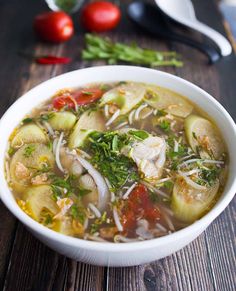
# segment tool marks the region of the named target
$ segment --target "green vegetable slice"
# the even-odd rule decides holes
[[[59,209],[56,203],[52,198],[52,190],[50,186],[48,185],[39,185],[41,186],[36,186],[28,188],[25,193],[24,196],[26,203],[26,207],[29,212],[33,218],[37,221],[40,221],[42,212],[43,211],[49,212],[50,214],[55,215],[59,212]]]
[[[219,182],[217,179],[212,186],[206,188],[206,190],[199,190],[195,189],[188,185],[182,177],[178,177],[174,185],[171,205],[175,215],[179,220],[189,223],[193,222],[198,219],[208,211],[212,205],[214,201],[219,188]]]
[[[105,120],[102,113],[99,111],[87,111],[82,114],[80,118],[75,125],[72,132],[69,137],[69,146],[70,148],[74,148],[83,146],[84,143],[89,134],[93,132],[94,131],[104,131],[105,129]]]
[[[14,148],[16,148],[22,145],[22,144],[37,143],[46,143],[48,140],[46,135],[41,128],[34,124],[28,124],[21,127],[20,127],[16,134],[13,138],[11,142],[11,146]]]
[[[100,106],[104,106],[105,104],[109,104],[116,105],[118,110],[119,108],[120,110],[120,114],[125,114],[129,112],[130,111],[143,100],[144,96],[146,90],[144,85],[140,84],[130,83],[128,84],[123,84],[112,89],[105,93],[101,99]]]
[[[60,130],[67,131],[71,129],[74,125],[76,121],[76,117],[73,113],[65,111],[63,112],[55,112],[52,117],[48,121],[54,130]]]
[[[46,145],[36,143],[34,144],[30,144],[22,146],[18,151],[14,154],[10,163],[10,173],[11,183],[14,189],[19,192],[23,192],[30,184],[30,181],[33,173],[44,168],[45,168],[46,164],[49,168],[53,168],[55,163],[53,153]]]
[[[213,158],[217,159],[221,157],[221,155],[225,152],[225,148],[224,143],[216,127],[208,120],[199,116],[195,115],[190,115],[185,119],[184,126],[187,139],[190,145],[194,152],[199,153],[202,158]]]
[[[192,111],[193,107],[190,102],[189,102],[182,96],[170,90],[156,86],[149,86],[148,85],[147,90],[145,97],[145,101],[151,106],[159,110],[164,110],[168,113],[184,118],[188,116]]]

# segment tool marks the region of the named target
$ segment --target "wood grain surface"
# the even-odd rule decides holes
[[[118,290],[217,290],[221,291],[236,290],[235,230],[236,212],[236,200],[234,199],[224,212],[212,223],[210,227],[192,243],[180,251],[164,259],[145,265],[127,268],[105,268],[88,265],[68,259],[46,247],[31,235],[24,227],[0,202],[0,290],[17,291],[34,290],[38,291],[55,290]],[[35,14],[48,9],[43,1],[21,0],[0,0],[0,115],[20,96],[34,86],[52,77],[68,71],[85,67],[102,64],[101,62],[83,62],[80,58],[80,52],[84,44],[83,32],[79,27],[79,14],[73,15],[76,25],[76,34],[68,43],[57,45],[51,45],[39,42],[35,37],[32,30],[32,22]],[[164,70],[182,77],[193,82],[217,98],[236,120],[236,61],[235,56],[228,57],[213,66],[207,65],[206,57],[194,50],[179,44],[167,43],[161,40],[149,37],[138,30],[130,23],[124,12],[122,21],[119,28],[108,34],[112,39],[127,42],[136,41],[140,46],[166,50],[175,49],[183,56],[185,67],[176,69],[170,68]],[[211,0],[195,0],[194,3],[199,19],[224,33],[222,19],[217,6],[217,1]],[[19,56],[19,52],[35,55],[43,55],[47,53],[72,57],[74,61],[67,65],[42,66],[34,64],[32,60]],[[119,1],[125,12],[125,5],[132,1]],[[192,34],[196,39],[203,40],[198,34]]]

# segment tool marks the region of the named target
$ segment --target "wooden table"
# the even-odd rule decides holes
[[[236,289],[235,258],[235,217],[236,199],[229,206],[200,237],[180,251],[164,259],[148,264],[136,267],[124,268],[105,268],[88,265],[68,259],[46,247],[31,235],[24,227],[0,202],[0,289],[15,291],[26,290],[119,290],[217,290],[221,291],[232,290]],[[101,64],[80,61],[80,52],[83,45],[84,36],[78,25],[79,15],[73,15],[76,23],[76,34],[68,43],[57,45],[50,45],[39,42],[34,36],[31,25],[34,15],[47,9],[43,1],[11,0],[6,1],[0,0],[0,88],[1,100],[0,115],[4,112],[18,97],[36,85],[52,77],[68,71],[94,65]],[[159,49],[174,49],[183,55],[184,67],[176,69],[170,68],[164,70],[182,77],[193,82],[207,91],[218,99],[232,115],[236,119],[236,61],[235,56],[229,57],[212,66],[207,66],[205,57],[196,51],[182,45],[168,44],[160,40],[151,38],[136,30],[124,15],[121,24],[118,29],[109,34],[114,40],[126,41],[136,41],[139,45]],[[224,34],[221,16],[214,0],[194,0],[195,6],[199,18]],[[44,66],[36,65],[32,61],[19,56],[18,51],[35,55],[52,54],[72,56],[75,62],[67,65]],[[126,4],[130,1],[120,1]],[[201,39],[199,35],[194,36]]]

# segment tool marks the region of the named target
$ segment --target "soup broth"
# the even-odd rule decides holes
[[[167,89],[152,85],[132,82],[118,82],[120,83],[96,84],[88,85],[82,88],[61,90],[26,116],[10,136],[8,151],[6,155],[6,178],[18,204],[24,212],[38,222],[53,230],[67,235],[89,240],[111,242],[127,242],[143,240],[164,236],[183,228],[198,220],[214,206],[224,187],[227,175],[227,150],[218,129],[212,120],[194,104],[184,97]]]

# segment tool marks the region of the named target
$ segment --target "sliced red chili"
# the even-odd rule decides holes
[[[46,55],[48,56],[38,57],[34,60],[39,64],[47,65],[50,64],[66,64],[70,62],[71,62],[71,58],[65,57],[59,57],[51,55]]]

